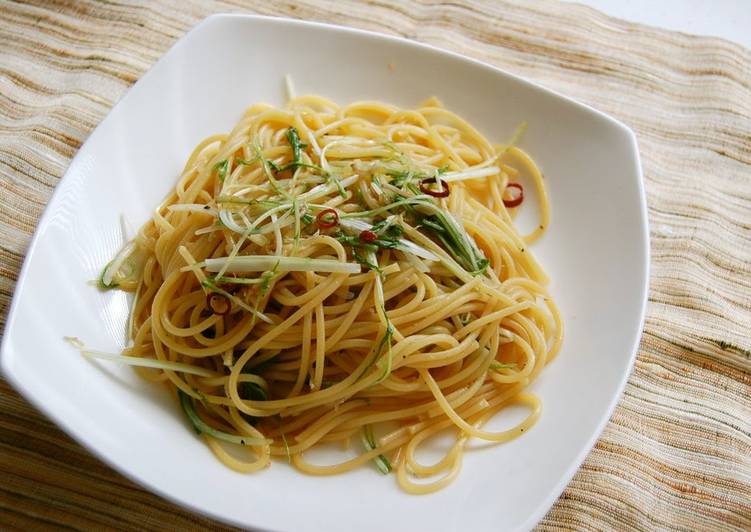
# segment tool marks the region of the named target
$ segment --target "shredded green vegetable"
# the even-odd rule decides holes
[[[389,320],[385,333],[378,345],[378,350],[379,356],[383,351],[385,347],[386,353],[383,357],[385,358],[386,362],[384,367],[382,376],[376,382],[381,382],[389,376],[391,372],[393,361],[392,346],[392,342],[394,331],[393,326]]]
[[[215,429],[202,420],[195,410],[195,406],[191,397],[179,389],[178,394],[182,408],[195,430],[199,433],[205,434],[216,439],[244,446],[258,446],[271,443],[271,441],[266,439],[244,436],[235,435]]]
[[[132,366],[174,371],[206,377],[212,377],[217,376],[215,372],[201,367],[175,362],[164,361],[148,358],[117,355],[94,350],[80,349],[80,354],[88,358],[93,358],[106,360]]]
[[[259,385],[253,382],[240,382],[238,386],[238,390],[240,397],[247,400],[260,401],[264,401],[268,399],[268,396],[265,390]]]
[[[357,263],[362,265],[369,269],[378,273],[382,275],[382,271],[378,265],[372,262],[367,258],[360,254],[357,249],[353,249],[352,252],[353,257]]]
[[[110,268],[114,261],[110,261],[102,270],[97,280],[97,286],[102,290],[109,290],[115,288],[119,286],[117,282],[113,278],[109,284],[105,283],[104,279],[106,271]]]
[[[367,451],[371,451],[377,448],[373,431],[371,425],[364,425],[362,432],[362,441],[363,445]],[[374,464],[381,473],[385,475],[392,471],[392,467],[390,461],[383,455],[381,454],[373,459]]]
[[[292,149],[293,153],[293,160],[288,167],[296,167],[302,163],[301,153],[304,146],[301,142],[297,131],[295,127],[290,127],[287,131],[286,138]]]
[[[214,165],[213,169],[216,171],[218,176],[221,181],[224,181],[228,172],[229,168],[230,161],[226,159],[221,161],[220,161]]]

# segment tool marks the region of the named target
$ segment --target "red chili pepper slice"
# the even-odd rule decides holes
[[[507,192],[511,190],[515,190],[518,192],[515,194],[511,194],[511,199],[503,199],[504,206],[508,208],[514,208],[518,206],[523,202],[524,198],[524,193],[522,185],[518,183],[509,183],[506,188]]]
[[[339,220],[339,216],[336,210],[328,208],[330,209],[325,209],[318,213],[317,218],[317,223],[319,227],[324,228],[330,228],[338,225]]]
[[[442,187],[442,190],[433,190],[429,185],[439,183],[436,177],[430,177],[422,180],[419,185],[420,190],[424,193],[430,195],[434,197],[443,198],[449,196],[450,192],[449,186],[447,182],[443,181],[440,182]]]
[[[215,314],[220,315],[225,315],[230,311],[231,307],[231,303],[228,297],[223,294],[213,292],[208,294],[206,298],[208,308]]]
[[[375,241],[378,237],[376,233],[372,231],[368,230],[364,230],[359,234],[359,238],[361,242],[369,243]]]

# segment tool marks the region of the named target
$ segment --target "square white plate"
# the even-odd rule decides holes
[[[2,344],[2,370],[21,393],[80,442],[118,470],[157,493],[190,508],[238,525],[277,530],[488,530],[530,529],[549,509],[595,442],[619,397],[630,370],[641,331],[648,283],[648,237],[645,200],[635,136],[628,128],[601,113],[487,65],[406,40],[332,26],[265,17],[221,15],[208,18],[185,36],[127,93],[85,143],[69,167],[40,222],[20,276]],[[400,491],[392,475],[384,478],[368,467],[340,477],[307,477],[280,461],[259,474],[241,475],[223,467],[189,429],[177,407],[160,388],[140,381],[128,367],[91,363],[62,341],[64,336],[79,336],[92,348],[117,351],[123,346],[127,309],[126,295],[114,291],[103,294],[88,284],[121,246],[120,214],[137,228],[173,185],[192,147],[209,134],[229,131],[249,104],[259,101],[284,105],[283,76],[290,73],[300,93],[318,93],[342,104],[361,99],[377,99],[411,108],[433,94],[495,141],[506,141],[522,120],[530,124],[521,144],[543,168],[553,207],[551,230],[533,249],[552,278],[552,292],[561,307],[566,333],[562,352],[533,386],[544,402],[543,417],[529,433],[507,444],[468,452],[461,475],[449,488],[429,496],[410,496]]]

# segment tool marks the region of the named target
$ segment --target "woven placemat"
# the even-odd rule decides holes
[[[725,41],[670,32],[612,19],[586,7],[544,0],[517,5],[504,2],[335,2],[314,0],[298,2],[151,2],[140,4],[71,2],[0,3],[0,314],[3,324],[24,254],[40,215],[77,149],[123,93],[186,31],[211,12],[251,12],[331,22],[403,36],[478,58],[536,81],[615,116],[637,132],[644,166],[651,228],[652,274],[646,325],[635,368],[618,408],[593,451],[539,528],[614,529],[751,530],[751,86],[751,51]],[[0,530],[69,527],[80,529],[227,529],[223,526],[189,513],[137,487],[84,451],[0,380]]]

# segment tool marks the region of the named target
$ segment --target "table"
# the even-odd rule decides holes
[[[751,32],[747,31],[751,23],[751,10],[746,0],[661,0],[657,2],[650,0],[580,0],[580,2],[602,11],[609,15],[632,21],[687,33],[720,37],[742,45],[748,48],[751,47]]]
[[[651,227],[652,277],[645,329],[633,372],[617,409],[594,450],[538,528],[612,529],[751,530],[751,155],[751,51],[721,39],[680,34],[610,18],[585,6],[541,0],[526,3],[462,0],[441,5],[430,2],[368,2],[307,0],[281,5],[260,1],[215,3],[197,0],[183,3],[162,1],[137,4],[78,2],[1,3],[0,14],[0,318],[4,321],[23,257],[38,218],[76,150],[123,93],[189,28],[211,12],[252,12],[331,22],[408,37],[475,57],[534,80],[615,116],[636,131],[643,161]],[[176,529],[227,529],[222,525],[189,513],[145,491],[101,463],[34,410],[4,382],[0,382],[0,529],[62,528],[139,530]]]

